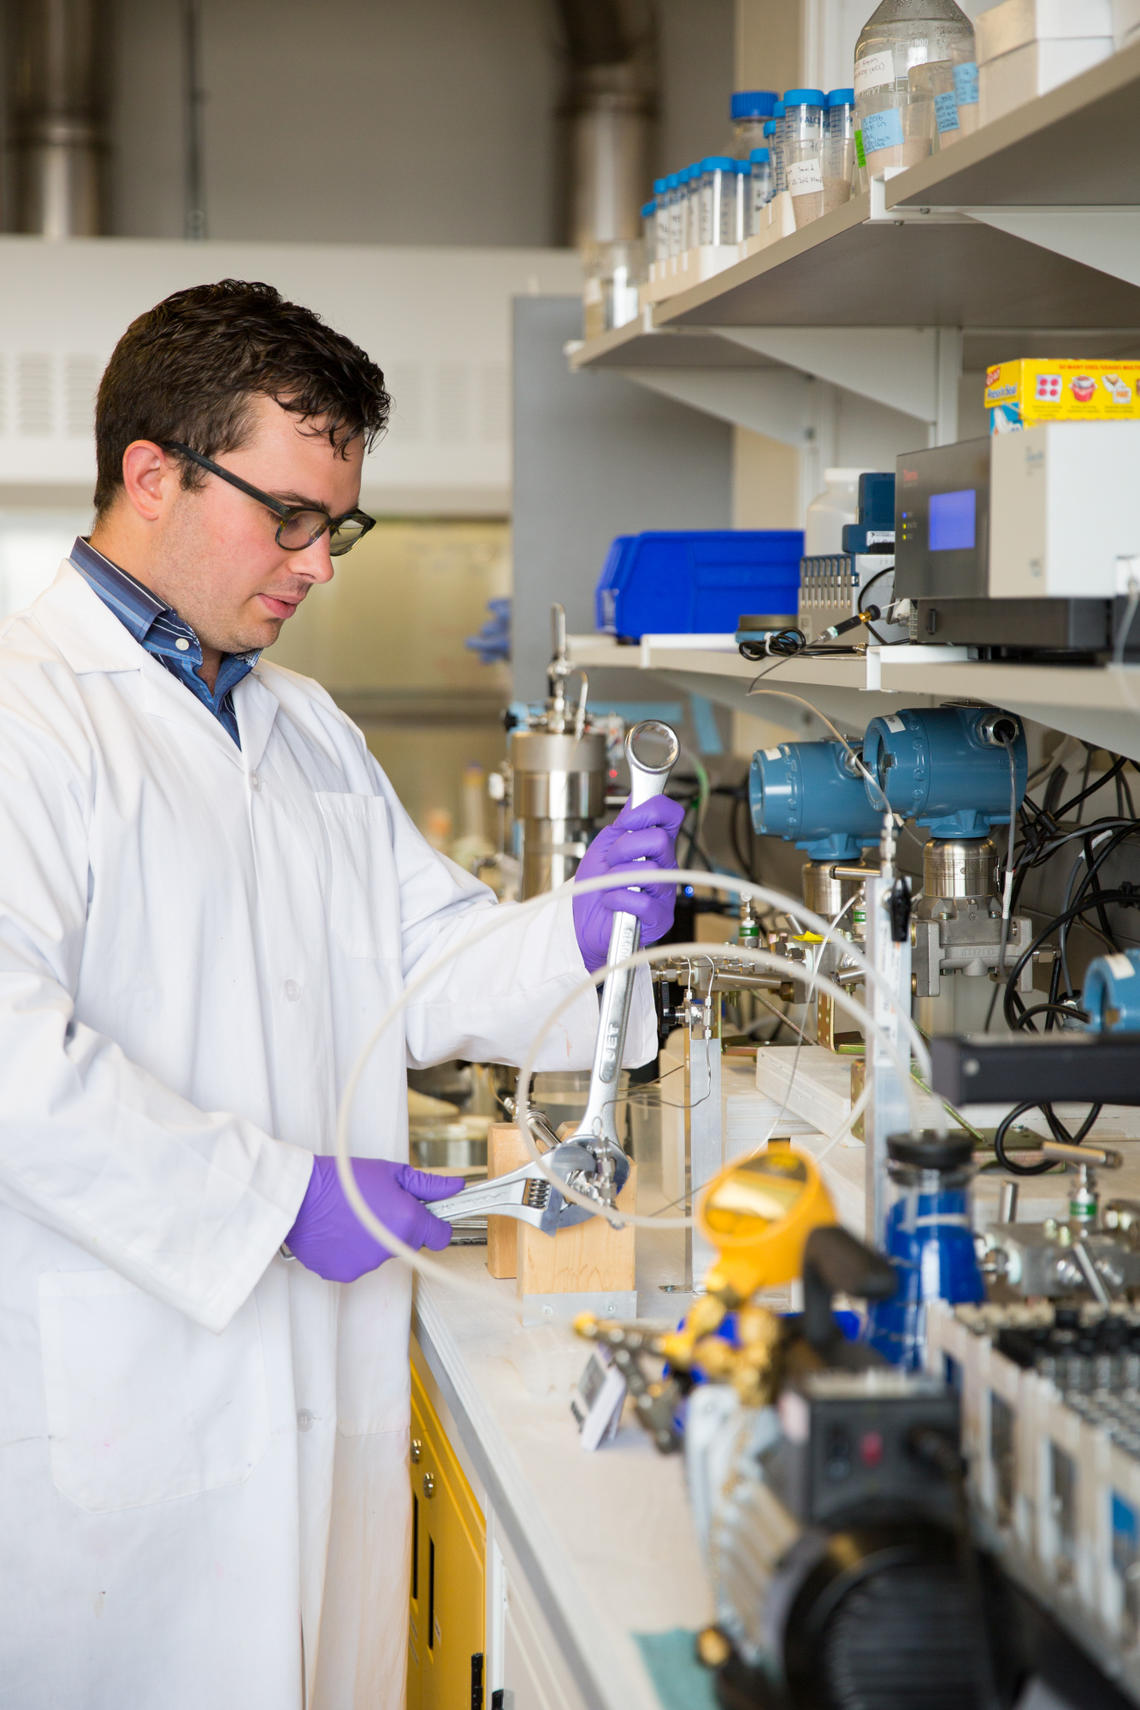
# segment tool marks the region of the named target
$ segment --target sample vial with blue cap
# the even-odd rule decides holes
[[[641,206],[640,215],[642,224],[644,264],[647,269],[656,260],[656,201],[652,199]]]
[[[734,92],[731,98],[732,140],[731,151],[736,159],[748,159],[753,149],[763,145],[763,127],[766,120],[772,116],[778,96],[776,91],[757,90]]]
[[[685,216],[683,229],[684,237],[684,247],[686,251],[697,247],[700,242],[701,199],[702,179],[702,162],[695,162],[686,169],[685,180]]]
[[[828,212],[846,202],[852,194],[855,170],[855,101],[853,88],[839,88],[829,92],[826,98],[825,133],[823,156],[823,212]]]
[[[776,102],[773,113],[774,126],[773,139],[769,144],[773,154],[775,189],[777,194],[787,190],[785,150],[784,146],[784,131],[785,103],[781,100]]]
[[[709,156],[701,164],[698,243],[702,245],[722,245],[736,242],[736,176],[734,160],[727,156]]]
[[[734,243],[740,244],[747,234],[747,225],[750,209],[751,185],[751,162],[738,160],[735,165]]]
[[[797,227],[803,226],[823,213],[823,161],[825,98],[822,90],[805,88],[789,90],[784,94],[783,149],[787,187],[793,199]]]
[[[771,201],[773,190],[770,151],[766,146],[753,150],[750,158],[751,172],[749,183],[749,203],[745,236],[753,236],[762,229],[767,220],[767,205]]]
[[[687,205],[689,185],[688,169],[685,168],[673,175],[674,185],[670,210],[671,235],[670,240],[670,254],[674,257],[679,257],[686,248]]]
[[[671,189],[669,176],[654,180],[654,234],[652,258],[659,264],[667,260],[670,252],[670,230],[669,225]]]

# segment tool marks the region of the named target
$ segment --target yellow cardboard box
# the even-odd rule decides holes
[[[991,433],[1014,431],[1046,421],[1140,419],[1140,361],[1057,359],[1015,359],[989,368],[985,378],[985,404],[989,414]]]

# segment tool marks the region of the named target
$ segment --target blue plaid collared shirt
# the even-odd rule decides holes
[[[155,594],[79,537],[73,545],[69,560],[108,607],[118,617],[134,638],[213,713],[240,749],[240,740],[232,691],[258,661],[259,651],[223,656],[213,693],[197,672],[203,658],[200,643],[193,629]]]

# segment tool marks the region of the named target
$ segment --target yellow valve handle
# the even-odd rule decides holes
[[[697,1206],[698,1228],[720,1255],[706,1277],[707,1294],[733,1308],[749,1300],[759,1289],[787,1283],[801,1276],[804,1247],[812,1229],[837,1222],[832,1202],[813,1160],[807,1155],[782,1146],[734,1162],[709,1184]]]

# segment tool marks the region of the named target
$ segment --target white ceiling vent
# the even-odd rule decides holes
[[[53,359],[51,355],[40,353],[25,353],[16,356],[16,418],[18,434],[35,438],[51,436],[54,432],[56,414],[53,395]]]

